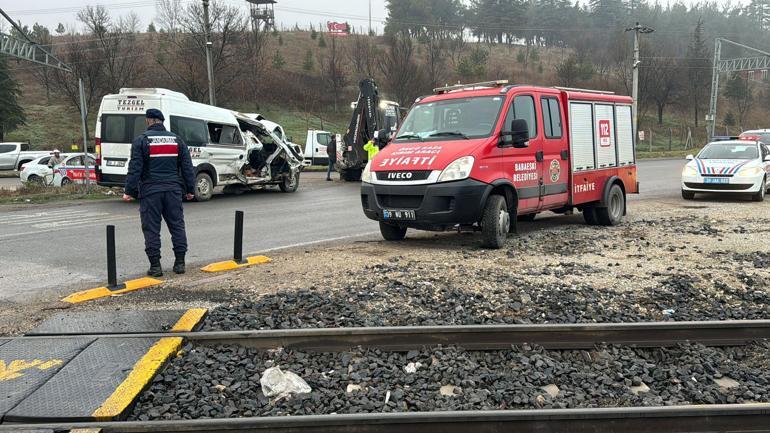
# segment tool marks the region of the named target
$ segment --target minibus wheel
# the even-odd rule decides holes
[[[201,202],[208,201],[211,197],[213,193],[213,182],[211,178],[206,172],[201,172],[196,176],[195,199],[197,202]]]

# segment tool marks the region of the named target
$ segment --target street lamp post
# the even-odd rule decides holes
[[[211,50],[213,44],[211,40],[211,28],[209,16],[209,0],[203,0],[204,22],[204,27],[206,51],[207,65],[209,89],[209,97],[210,105],[216,105],[214,78],[212,56]]]

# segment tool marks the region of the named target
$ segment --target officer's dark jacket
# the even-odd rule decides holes
[[[136,198],[160,192],[173,191],[189,194],[195,194],[195,174],[188,148],[181,138],[164,128],[163,124],[155,124],[150,126],[146,132],[135,139],[132,145],[125,190],[126,194]]]
[[[336,162],[337,158],[337,145],[336,138],[332,136],[331,140],[327,146],[327,154],[330,161],[331,162]]]

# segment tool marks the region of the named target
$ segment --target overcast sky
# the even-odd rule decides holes
[[[14,0],[0,0],[0,7],[16,20],[30,26],[37,22],[54,29],[60,21],[68,27],[76,24],[75,13],[81,8],[87,5],[104,4],[114,17],[134,11],[141,17],[144,26],[154,19],[156,13],[155,0],[30,0],[26,1]],[[276,21],[279,26],[293,27],[296,22],[303,26],[331,21],[346,21],[355,26],[368,27],[369,4],[367,0],[277,0],[276,8]],[[386,15],[385,0],[371,0],[373,26],[380,28]],[[218,0],[237,6],[248,9],[246,0]],[[181,0],[185,3],[199,0]]]

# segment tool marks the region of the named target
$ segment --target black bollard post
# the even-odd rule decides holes
[[[242,246],[243,244],[243,223],[244,211],[236,211],[235,216],[234,246],[234,250],[233,259],[235,263],[240,264],[244,263],[243,258]]]
[[[107,262],[108,284],[108,288],[111,290],[118,288],[116,266],[116,256],[115,233],[115,225],[107,225],[106,229],[107,243]]]

